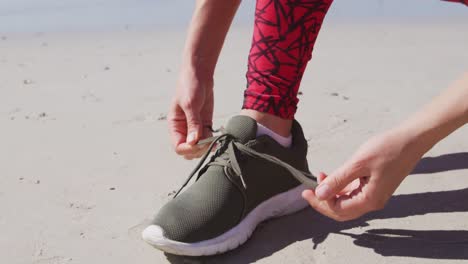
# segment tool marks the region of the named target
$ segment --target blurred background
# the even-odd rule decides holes
[[[95,30],[128,27],[138,28],[151,27],[181,27],[188,23],[195,1],[180,0],[34,0],[0,0],[0,32],[37,31]],[[468,10],[460,5],[436,0],[335,0],[330,12],[327,17],[328,22],[340,21],[411,20],[421,21],[436,20],[456,20],[467,16]],[[238,13],[235,23],[248,25],[252,22],[255,0],[244,0]]]

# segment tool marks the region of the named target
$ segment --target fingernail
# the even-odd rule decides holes
[[[301,194],[302,198],[307,199],[309,195],[309,193],[312,191],[308,190],[304,190]]]
[[[196,132],[191,132],[187,137],[187,142],[190,143],[194,143],[196,138]]]
[[[323,200],[325,199],[329,196],[331,191],[328,185],[324,184],[323,184],[321,185],[320,185],[316,188],[315,193],[318,199]]]

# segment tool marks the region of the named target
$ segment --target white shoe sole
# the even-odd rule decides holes
[[[213,255],[222,253],[236,248],[247,241],[255,229],[258,224],[265,220],[294,213],[303,209],[309,204],[301,197],[302,190],[307,189],[303,184],[286,192],[277,195],[263,202],[250,212],[240,223],[223,234],[217,237],[208,240],[191,243],[180,242],[169,239],[164,236],[164,232],[162,228],[156,225],[152,225],[148,227],[141,233],[144,240],[153,246],[165,252],[177,255],[194,256]]]

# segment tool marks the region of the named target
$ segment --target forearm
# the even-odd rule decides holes
[[[460,80],[455,83],[422,109],[404,122],[397,129],[408,136],[417,150],[423,154],[433,147],[435,144],[468,122],[468,72]]]
[[[195,9],[188,32],[188,34],[184,50],[183,57],[182,70],[194,75],[202,79],[212,79],[216,64],[226,36],[231,23],[241,0],[198,0]]]

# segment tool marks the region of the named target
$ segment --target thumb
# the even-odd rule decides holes
[[[354,165],[356,163],[347,163],[338,169],[323,180],[315,190],[316,197],[320,200],[327,200],[331,198],[338,194],[348,185],[356,179],[360,177],[362,172],[363,172],[363,168],[358,166]]]
[[[194,113],[194,112],[190,110],[185,112],[185,113],[187,120],[187,137],[186,142],[191,145],[195,145],[198,141],[202,135],[203,130],[201,118],[199,113]]]

